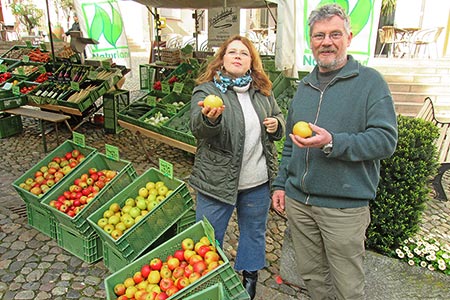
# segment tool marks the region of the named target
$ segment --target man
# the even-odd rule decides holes
[[[380,160],[393,155],[397,141],[397,123],[392,97],[387,84],[376,70],[363,66],[346,53],[352,38],[349,18],[340,6],[331,3],[312,11],[309,18],[310,44],[317,66],[301,82],[290,106],[287,119],[287,138],[283,150],[279,173],[273,184],[272,206],[279,212],[286,212],[291,231],[298,264],[298,270],[304,281],[312,299],[364,299],[364,277],[363,261],[365,253],[365,232],[370,222],[369,202],[375,198],[379,177]],[[299,121],[307,121],[314,133],[312,137],[304,138],[292,134],[293,125]]]
[[[73,16],[74,22],[69,30],[64,33],[66,34],[64,35],[69,36],[72,31],[81,31],[81,30],[78,17],[76,16],[78,15],[75,15]]]

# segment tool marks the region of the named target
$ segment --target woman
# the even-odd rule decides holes
[[[212,60],[197,80],[198,86],[193,89],[190,126],[193,134],[197,139],[197,149],[193,169],[189,181],[191,185],[197,191],[196,204],[196,217],[198,221],[206,217],[214,227],[216,240],[222,245],[224,237],[231,215],[236,207],[240,236],[234,269],[243,273],[243,284],[253,300],[255,294],[258,271],[265,266],[265,236],[268,213],[270,206],[270,184],[277,172],[277,154],[274,141],[282,138],[285,131],[285,120],[271,92],[272,84],[263,70],[261,59],[257,51],[249,39],[241,36],[233,36],[222,45]],[[209,95],[215,95],[223,99],[223,106],[216,108],[205,106],[203,100]]]

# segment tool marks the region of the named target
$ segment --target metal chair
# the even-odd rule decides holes
[[[437,41],[440,35],[444,28],[445,27],[437,27],[433,28],[420,30],[414,33],[411,39],[410,43],[410,47],[412,48],[410,53],[413,53],[413,57],[418,57],[423,51],[423,55],[428,58],[431,58],[431,51],[430,47],[434,47],[436,57],[438,57]]]

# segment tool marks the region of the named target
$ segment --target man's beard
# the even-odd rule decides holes
[[[346,60],[347,59],[347,55],[345,54],[340,57],[336,57],[335,59],[330,62],[326,62],[319,60],[317,60],[317,65],[322,68],[327,70],[332,71],[341,67]]]

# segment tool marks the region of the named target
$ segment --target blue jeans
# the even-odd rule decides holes
[[[202,220],[204,216],[209,220],[214,229],[216,239],[222,248],[225,233],[230,219],[235,207],[237,210],[237,217],[240,236],[239,237],[236,261],[234,267],[238,271],[244,270],[249,271],[256,271],[265,267],[266,263],[265,255],[266,241],[265,237],[268,214],[270,206],[270,191],[269,184],[265,183],[256,187],[245,190],[239,191],[236,204],[235,206],[218,201],[201,193],[197,193],[196,216],[197,221]]]

